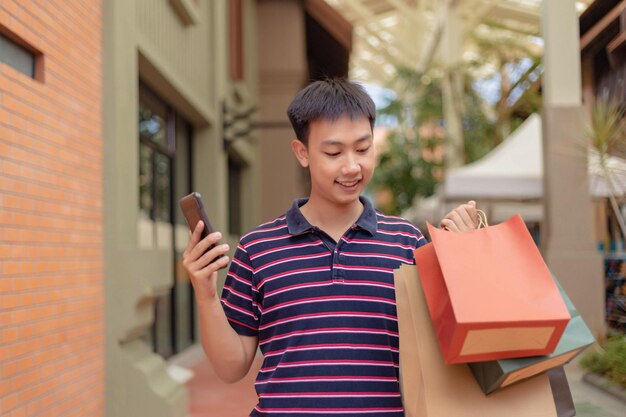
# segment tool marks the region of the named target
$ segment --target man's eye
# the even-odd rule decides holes
[[[370,147],[366,147],[368,148],[358,149],[357,152],[362,153],[367,153],[365,152],[369,151]]]
[[[324,152],[327,156],[334,157],[339,155],[341,153],[339,152]]]

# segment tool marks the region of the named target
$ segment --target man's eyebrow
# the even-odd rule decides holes
[[[321,145],[343,145],[344,143],[338,140],[334,139],[328,139],[323,141],[322,141]],[[359,143],[372,139],[372,133],[368,133],[358,138],[355,142]]]

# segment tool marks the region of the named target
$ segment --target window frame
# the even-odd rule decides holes
[[[28,55],[31,60],[32,58],[32,70],[28,73],[25,72],[20,68],[3,59],[0,54],[0,63],[8,66],[32,79],[42,83],[45,81],[44,76],[44,56],[41,51],[20,37],[0,24],[0,37],[15,50],[22,52]]]

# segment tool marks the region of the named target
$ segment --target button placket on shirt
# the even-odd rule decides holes
[[[341,284],[345,282],[345,270],[342,268],[335,268],[334,265],[339,265],[344,266],[343,260],[346,257],[342,254],[340,249],[344,246],[345,243],[341,238],[333,250],[332,269],[332,277],[333,283]],[[344,236],[353,235],[359,227],[354,223],[348,231]]]
[[[344,283],[344,271],[340,269],[335,268],[335,264],[339,264],[340,255],[339,248],[341,241],[335,244],[335,243],[327,234],[317,227],[315,226],[311,229],[311,233],[319,237],[322,241],[324,245],[329,251],[331,255],[331,260],[330,264],[331,272],[331,279],[333,283]]]
[[[341,241],[340,241],[335,248],[333,252],[332,265],[333,263],[332,270],[332,279],[333,283],[341,284],[344,283],[345,273],[343,269],[334,267],[337,265],[341,265],[340,259],[342,258],[339,248]]]

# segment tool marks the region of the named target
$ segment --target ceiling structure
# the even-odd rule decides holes
[[[458,38],[463,40],[458,50],[460,55],[458,59],[465,59],[462,54],[471,53],[470,34],[476,31],[498,33],[525,38],[536,47],[541,48],[542,43],[537,41],[540,36],[541,0],[324,0],[341,13],[354,27],[350,74],[351,79],[385,85],[394,76],[396,66],[404,66],[423,72],[441,59],[441,41],[448,21],[459,22],[455,28]],[[576,6],[579,13],[583,12],[594,0],[576,0]]]

